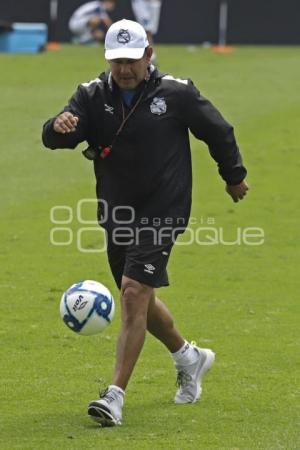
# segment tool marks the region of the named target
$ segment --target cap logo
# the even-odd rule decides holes
[[[117,41],[122,44],[127,44],[131,41],[131,37],[128,31],[129,30],[121,29],[120,30],[117,36]]]

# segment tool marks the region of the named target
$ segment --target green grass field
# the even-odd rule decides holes
[[[179,77],[190,76],[204,94],[212,100],[235,126],[237,136],[249,173],[248,179],[251,190],[246,200],[236,206],[224,192],[224,185],[204,145],[192,139],[194,174],[193,216],[196,220],[192,230],[206,226],[213,217],[214,226],[227,242],[236,240],[237,231],[250,227],[261,228],[264,233],[264,244],[250,246],[243,242],[233,245],[182,245],[175,248],[169,267],[171,286],[159,292],[176,317],[177,324],[186,338],[214,349],[217,355],[216,365],[206,379],[202,399],[197,405],[174,405],[175,375],[171,359],[164,349],[149,336],[127,392],[123,427],[100,430],[86,415],[86,406],[110,380],[113,367],[115,346],[120,320],[120,309],[118,303],[114,323],[101,335],[88,338],[75,335],[63,325],[58,310],[61,294],[71,283],[88,278],[100,280],[110,288],[117,300],[118,294],[108,269],[105,253],[95,253],[101,238],[100,231],[87,229],[81,242],[89,252],[79,252],[77,246],[79,224],[76,209],[79,199],[94,199],[94,178],[91,164],[77,152],[61,151],[53,152],[43,149],[40,136],[43,121],[60,110],[79,83],[95,78],[105,67],[101,50],[94,48],[79,48],[67,46],[56,52],[28,56],[0,54],[0,117],[1,267],[0,445],[1,450],[86,449],[232,449],[300,449],[299,418],[299,343],[299,237],[300,47],[239,47],[231,55],[215,55],[209,49],[159,46],[158,51],[160,69]],[[72,209],[74,216],[69,225],[54,225],[50,219],[50,209],[63,204]],[[50,245],[50,233],[54,226],[60,228],[55,233],[55,240],[67,240],[72,231],[73,242],[65,246]],[[94,205],[85,204],[84,218],[94,219]],[[68,218],[67,210],[56,211],[61,220]]]

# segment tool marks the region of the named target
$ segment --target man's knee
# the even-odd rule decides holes
[[[141,313],[146,314],[148,309],[149,302],[153,294],[153,289],[149,286],[145,285],[127,277],[123,277],[122,281],[121,290],[121,298],[122,306],[126,311],[131,312],[135,314]]]
[[[137,299],[141,298],[150,299],[151,296],[153,292],[153,288],[137,281],[127,277],[123,276],[122,280],[121,289],[121,295],[127,299],[128,299],[132,298]]]

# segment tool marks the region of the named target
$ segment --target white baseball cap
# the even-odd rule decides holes
[[[143,57],[146,48],[149,44],[145,30],[140,24],[134,21],[123,19],[111,25],[107,32],[105,40],[105,57],[107,60],[111,60],[120,58],[139,59]]]

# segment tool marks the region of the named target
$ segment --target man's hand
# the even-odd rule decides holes
[[[53,125],[54,130],[58,133],[66,134],[67,133],[74,132],[78,123],[79,119],[78,117],[69,112],[64,112],[57,117]]]
[[[247,191],[249,188],[246,182],[244,181],[237,185],[226,185],[226,191],[232,198],[234,202],[238,202],[238,201],[243,199],[247,192]]]

